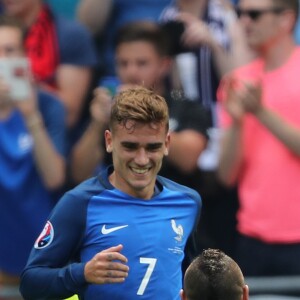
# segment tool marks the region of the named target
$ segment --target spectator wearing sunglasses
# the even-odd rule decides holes
[[[263,15],[267,13],[271,13],[278,14],[280,13],[285,9],[281,7],[268,7],[270,8],[258,9],[253,9],[245,10],[238,8],[237,10],[237,14],[239,18],[242,16],[246,16],[250,18],[252,21],[256,21],[257,20]]]
[[[300,171],[300,104],[299,100],[300,88],[298,77],[300,65],[300,48],[296,46],[293,33],[298,15],[298,0],[240,0],[238,8],[238,15],[245,31],[248,45],[258,53],[258,58],[228,75],[224,78],[219,90],[219,100],[223,103],[220,115],[223,132],[219,168],[220,179],[228,186],[238,183],[240,206],[237,216],[237,228],[240,235],[237,248],[237,261],[246,276],[300,275],[300,254],[300,187],[299,183]]]

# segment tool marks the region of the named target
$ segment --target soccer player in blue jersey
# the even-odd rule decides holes
[[[105,131],[106,150],[112,153],[113,165],[96,177],[89,179],[65,194],[52,212],[30,255],[28,263],[22,275],[20,291],[25,299],[59,299],[68,297],[76,293],[81,299],[96,300],[148,299],[178,300],[182,281],[181,263],[184,257],[184,248],[196,225],[202,203],[199,194],[193,190],[157,175],[161,167],[164,155],[168,155],[170,141],[168,107],[164,98],[145,88],[132,88],[115,95],[110,118],[109,130]]]

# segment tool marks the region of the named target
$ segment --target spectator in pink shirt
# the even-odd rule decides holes
[[[298,0],[240,0],[237,12],[245,29],[248,45],[257,52],[259,57],[247,65],[236,70],[225,78],[219,93],[224,108],[221,112],[221,120],[223,132],[219,169],[219,175],[222,181],[228,185],[238,183],[240,206],[237,217],[240,236],[237,251],[237,260],[246,275],[256,276],[261,275],[300,275],[300,262],[299,258],[300,248],[300,187],[299,183],[300,171],[300,105],[299,101],[300,89],[298,77],[300,65],[300,48],[295,45],[293,33],[298,14]]]

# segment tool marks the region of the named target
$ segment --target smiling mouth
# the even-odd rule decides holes
[[[148,168],[137,168],[131,167],[131,169],[134,173],[139,174],[145,174],[150,170],[149,166]]]

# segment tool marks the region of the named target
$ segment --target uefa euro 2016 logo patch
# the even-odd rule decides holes
[[[48,220],[43,230],[37,239],[34,245],[34,248],[37,249],[41,249],[46,247],[51,244],[52,241],[54,237],[54,230],[52,224]]]

